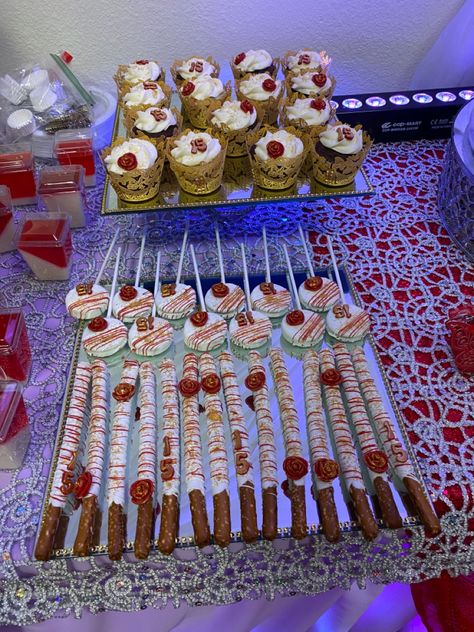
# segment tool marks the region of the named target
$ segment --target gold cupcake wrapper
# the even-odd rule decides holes
[[[247,156],[247,150],[246,139],[249,132],[259,131],[262,123],[262,116],[256,109],[256,120],[252,128],[246,128],[238,130],[232,130],[226,125],[218,126],[210,122],[210,126],[214,134],[224,136],[227,141],[227,151],[226,156],[235,158]]]
[[[220,141],[222,149],[220,153],[212,161],[198,165],[191,166],[182,164],[175,160],[171,153],[176,138],[169,139],[166,148],[166,153],[171,169],[175,175],[179,185],[185,192],[195,195],[207,195],[213,193],[220,187],[224,168],[227,144],[225,137],[217,135],[210,129],[205,129],[206,132]],[[181,135],[185,135],[191,131],[190,129],[184,129]]]
[[[288,118],[286,107],[294,104],[297,99],[293,98],[286,98],[281,100],[279,111],[279,121],[281,126],[292,126],[306,133],[319,136],[319,134],[327,128],[327,124],[333,120],[334,120],[336,109],[331,106],[329,118],[326,123],[319,125],[310,125],[303,118],[293,119]]]
[[[307,95],[292,88],[292,78],[297,75],[305,74],[305,71],[300,71],[298,72],[291,72],[286,76],[285,81],[286,92],[288,99],[303,98],[307,97],[309,98],[317,96],[325,97],[329,100],[331,100],[333,96],[337,83],[335,77],[328,73],[328,76],[331,81],[331,86],[327,89],[322,89],[315,85],[313,90]]]
[[[188,96],[183,96],[180,90],[178,91],[184,112],[191,125],[196,128],[203,130],[209,127],[214,110],[219,109],[225,101],[230,99],[232,89],[229,81],[224,86],[224,92],[218,97],[207,98],[203,100],[198,100],[192,97],[192,94]]]
[[[139,104],[135,106],[126,106],[123,99],[127,91],[120,97],[120,101],[122,109],[123,109],[124,117],[136,115],[140,111],[144,111],[150,108],[150,107],[157,108],[165,107],[169,108],[170,106],[172,95],[172,89],[168,85],[161,82],[157,82],[163,91],[165,98],[157,103],[152,105],[148,104]]]
[[[289,58],[296,56],[299,51],[287,51],[283,57],[281,61],[282,71],[285,77],[291,74],[298,74],[301,69],[290,69],[288,66]],[[305,66],[303,71],[306,72],[312,71],[315,72],[326,72],[331,60],[327,55],[326,51],[316,51],[320,53],[325,53],[326,57],[326,63],[322,63],[318,65],[313,67]],[[310,52],[314,50],[310,48],[299,49],[304,52],[306,51]]]
[[[254,183],[258,186],[265,189],[276,190],[286,189],[293,186],[296,182],[299,173],[308,153],[309,138],[306,134],[292,126],[281,128],[286,131],[300,138],[303,143],[304,147],[302,154],[293,158],[280,157],[275,159],[261,160],[254,154],[250,152],[253,145],[268,132],[277,132],[278,128],[264,125],[258,132],[252,133],[247,136],[247,148],[249,156]]]
[[[271,75],[275,79],[278,73],[280,66],[280,59],[277,57],[272,59],[272,64],[274,68],[270,72],[265,69],[259,72],[242,71],[237,68],[233,62],[234,57],[229,63],[235,80],[239,80],[243,78],[248,75],[253,75],[267,73]]]
[[[156,196],[159,190],[165,155],[165,145],[163,142],[158,149],[158,157],[154,164],[148,169],[135,169],[121,175],[109,172],[107,172],[112,186],[120,199],[126,202],[139,202],[148,200]],[[105,159],[115,147],[120,145],[126,140],[125,138],[117,137],[110,147],[105,148],[101,153],[101,157],[107,170],[105,163]]]
[[[263,125],[276,125],[277,123],[279,111],[279,104],[284,95],[283,83],[278,97],[271,96],[265,101],[260,101],[251,99],[241,92],[240,88],[241,80],[237,80],[236,83],[235,88],[237,99],[241,101],[246,100],[250,102],[255,108],[257,112],[257,116],[261,119]],[[247,74],[243,79],[248,78]]]
[[[171,110],[176,120],[175,128],[171,137],[160,136],[155,138],[149,136],[144,132],[139,130],[135,133],[134,129],[135,123],[139,112],[127,113],[124,120],[124,124],[130,138],[139,138],[153,143],[158,148],[160,144],[165,144],[167,139],[175,137],[180,134],[183,127],[183,118],[181,114],[174,106]]]
[[[117,87],[118,93],[120,98],[130,90],[130,88],[139,83],[142,83],[142,80],[135,83],[127,82],[124,78],[124,74],[129,66],[122,64],[118,66],[118,67],[116,72],[113,77]],[[157,82],[161,83],[165,83],[166,79],[166,74],[165,70],[163,66],[157,62],[154,62],[159,65],[161,69],[161,73],[157,81]]]
[[[242,189],[242,178],[244,178],[246,184],[247,182],[248,176],[251,171],[250,161],[247,152],[247,148],[245,145],[245,156],[235,157],[229,157],[228,150],[227,152],[224,169],[225,178],[227,191],[240,190]]]
[[[178,89],[188,80],[178,78],[179,72],[179,67],[183,65],[185,62],[194,57],[199,57],[205,60],[216,68],[215,72],[210,75],[213,77],[218,78],[220,73],[220,66],[214,58],[210,56],[204,58],[199,55],[192,55],[184,59],[175,60],[170,69],[170,72],[174,82]]]

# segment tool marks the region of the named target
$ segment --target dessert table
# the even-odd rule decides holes
[[[472,484],[474,473],[473,381],[457,373],[447,342],[447,311],[474,297],[474,271],[438,222],[436,191],[447,143],[442,140],[373,146],[365,165],[376,196],[311,202],[261,204],[251,208],[153,212],[136,215],[101,217],[99,213],[103,183],[102,170],[96,188],[88,190],[88,226],[73,233],[74,258],[70,282],[41,282],[34,280],[18,252],[8,253],[0,257],[0,293],[2,305],[23,306],[34,357],[32,372],[24,394],[33,436],[21,470],[0,475],[1,624],[25,625],[59,616],[80,615],[85,607],[93,613],[107,610],[134,611],[150,607],[214,605],[291,595],[310,595],[357,584],[413,583],[439,576],[444,569],[454,576],[474,571],[471,542],[474,519]],[[296,245],[298,222],[310,231],[316,265],[330,264],[324,234],[332,234],[338,260],[347,264],[360,298],[371,317],[373,334],[391,387],[443,528],[439,537],[426,537],[422,526],[388,532],[372,543],[364,541],[358,532],[347,531],[336,545],[313,535],[299,542],[288,539],[244,545],[234,542],[227,550],[212,546],[211,553],[189,547],[167,557],[154,550],[144,563],[127,553],[121,562],[111,562],[103,556],[35,562],[32,556],[66,382],[73,351],[76,324],[65,314],[64,297],[70,286],[94,276],[117,225],[124,250],[120,277],[131,277],[141,234],[148,234],[142,277],[153,278],[154,254],[159,246],[163,252],[163,274],[171,276],[176,269],[181,236],[188,220],[203,274],[216,273],[218,256],[210,246],[217,218],[229,276],[239,269],[239,240],[244,239],[258,250],[262,225],[283,244]],[[284,269],[282,248],[271,251],[272,269]],[[263,261],[256,255],[249,263],[250,273],[263,270]]]

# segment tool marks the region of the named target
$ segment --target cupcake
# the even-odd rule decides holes
[[[171,168],[175,175],[181,188],[188,193],[195,195],[207,195],[218,189],[221,184],[227,143],[224,138],[218,138],[209,131],[195,132],[187,129],[179,136],[168,141],[167,154]]]
[[[319,132],[325,129],[328,122],[334,114],[334,110],[328,100],[318,96],[313,98],[302,98],[291,101],[284,101],[281,103],[280,116],[280,121],[283,126],[290,125],[307,132],[314,130]]]
[[[315,180],[331,186],[342,186],[352,183],[372,143],[371,138],[362,129],[359,125],[354,128],[337,121],[333,124],[328,125],[326,129],[318,135],[312,136],[311,151],[313,162],[313,173]]]
[[[220,79],[207,75],[198,77],[192,81],[187,81],[179,88],[178,93],[181,99],[184,111],[190,122],[195,127],[203,129],[209,126],[213,111],[221,107],[224,101],[230,98],[231,90],[230,83],[223,85]]]
[[[243,101],[225,101],[220,108],[214,111],[210,122],[211,126],[218,134],[222,134],[228,140],[227,151],[227,156],[236,157],[247,156],[246,137],[249,130],[257,130],[260,126],[260,122],[255,107],[247,100]]]
[[[176,60],[173,64],[170,70],[171,74],[176,85],[180,87],[184,81],[191,81],[202,76],[209,76],[217,78],[219,76],[220,68],[219,64],[211,57],[204,58],[195,56],[185,60]]]
[[[283,87],[281,81],[273,78],[269,73],[262,73],[261,74],[247,75],[241,80],[236,82],[236,91],[238,99],[242,101],[247,100],[256,108],[259,116],[263,122],[269,125],[275,125],[277,120],[279,104],[283,94]]]
[[[121,97],[121,103],[125,116],[136,112],[145,110],[151,107],[159,108],[160,107],[169,107],[171,96],[171,89],[165,84],[157,82],[149,81],[134,85]]]
[[[102,158],[112,185],[120,199],[127,202],[138,202],[147,200],[152,198],[158,193],[165,155],[163,143],[158,147],[150,141],[138,138],[126,140],[122,138],[117,138],[112,145],[102,152]]]
[[[157,62],[143,59],[134,62],[128,65],[119,65],[118,69],[114,77],[118,89],[120,94],[124,94],[131,86],[148,81],[165,81],[165,72]]]
[[[285,75],[292,72],[299,73],[301,70],[305,72],[311,70],[313,71],[326,69],[329,65],[331,60],[330,59],[325,51],[318,52],[310,49],[302,49],[298,51],[288,51],[282,59],[282,69]]]
[[[295,93],[306,96],[322,96],[331,99],[335,89],[336,82],[333,76],[326,71],[323,70],[315,72],[307,72],[291,73],[286,77],[287,93],[289,95]]]
[[[259,131],[247,135],[247,145],[253,178],[256,185],[265,189],[279,190],[288,188],[294,185],[307,153],[307,136],[295,128],[278,129],[264,126]]]
[[[273,59],[270,53],[262,49],[257,50],[250,50],[246,52],[242,52],[238,54],[231,60],[230,65],[235,79],[239,79],[250,73],[251,74],[267,73],[274,77],[276,76],[279,65],[279,59]]]
[[[126,117],[125,124],[126,127],[132,137],[144,138],[153,142],[157,140],[162,140],[176,135],[180,132],[182,125],[182,115],[174,108],[156,108],[152,107],[143,111],[139,111]]]

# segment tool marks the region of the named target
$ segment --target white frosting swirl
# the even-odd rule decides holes
[[[279,130],[276,132],[268,132],[255,143],[255,153],[259,159],[267,161],[270,157],[267,151],[267,144],[271,141],[277,141],[283,144],[284,150],[282,157],[287,158],[293,158],[301,154],[305,148],[300,138],[283,130]]]
[[[299,75],[292,76],[291,81],[291,86],[293,90],[307,95],[325,93],[329,91],[332,86],[332,82],[328,74],[326,74],[326,80],[323,86],[319,86],[314,83],[312,78],[317,73],[311,72],[306,72]]]
[[[242,110],[240,101],[225,101],[221,107],[213,112],[213,117],[211,121],[216,126],[221,127],[225,125],[232,130],[238,130],[247,128],[253,125],[256,120],[256,112],[255,108],[252,108],[252,112],[247,112]]]
[[[204,76],[199,76],[193,80],[194,89],[189,96],[199,101],[208,98],[216,98],[221,96],[224,91],[224,87],[220,79],[206,75]]]
[[[243,72],[252,72],[260,70],[267,68],[271,66],[273,62],[272,57],[266,50],[261,49],[257,50],[250,50],[246,52],[244,58],[237,66],[238,69]]]
[[[123,99],[125,106],[130,107],[142,105],[156,105],[164,101],[166,97],[161,87],[157,84],[155,89],[146,89],[142,83],[132,87],[129,92],[126,93]]]
[[[203,132],[195,132],[191,131],[186,134],[181,136],[174,141],[174,147],[171,151],[171,154],[176,161],[187,166],[193,166],[205,162],[209,162],[218,156],[222,148],[218,139],[214,138],[207,133]],[[203,151],[192,152],[193,148],[192,141],[202,139],[206,145],[206,149]]]
[[[251,76],[240,82],[239,91],[248,98],[258,101],[265,101],[272,97],[278,97],[281,91],[281,80],[274,80],[270,74],[266,73],[261,73],[256,75]],[[263,88],[263,83],[269,79],[275,81],[275,87],[273,91],[268,91]]]
[[[158,109],[153,107],[146,110],[138,112],[135,122],[135,127],[143,131],[151,133],[158,133],[167,129],[171,126],[176,125],[177,121],[172,111],[167,108],[160,108],[159,111],[163,113],[167,117],[160,120],[158,120],[151,114]]]
[[[355,154],[362,150],[363,144],[363,137],[362,129],[356,130],[347,125],[338,124],[340,125],[328,125],[327,129],[321,133],[319,137],[322,145],[335,151],[341,154]]]
[[[128,66],[124,73],[124,79],[130,83],[137,83],[150,80],[154,81],[160,76],[161,72],[160,66],[156,62],[150,61],[145,64],[133,63]]]
[[[147,169],[153,165],[157,159],[158,154],[154,145],[150,141],[139,139],[130,139],[113,148],[109,156],[106,157],[104,161],[109,172],[121,175],[128,171],[122,168],[117,164],[120,157],[127,153],[133,153],[137,160],[137,169]]]
[[[314,99],[310,98],[306,98],[302,99],[297,99],[293,104],[286,107],[287,116],[289,120],[303,119],[308,125],[324,125],[329,120],[331,113],[331,107],[327,99],[323,99],[324,103],[324,108],[320,110],[311,106]]]
[[[198,77],[211,75],[217,71],[214,65],[211,64],[203,58],[196,57],[192,57],[185,62],[180,66],[177,67],[177,71],[182,78],[186,80],[191,80]],[[198,69],[202,67],[202,71]]]
[[[293,56],[289,56],[287,62],[287,66],[290,70],[295,69],[295,70],[302,69],[315,69],[319,67],[322,63],[321,54],[315,51],[300,50]]]

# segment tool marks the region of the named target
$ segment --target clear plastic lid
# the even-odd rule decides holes
[[[23,390],[21,383],[13,381],[0,381],[0,443],[4,443],[9,437],[11,427],[14,420],[17,409]]]
[[[36,213],[29,213],[25,215],[17,233],[16,246],[20,249],[24,249],[51,247],[63,247],[70,236],[70,226],[71,220],[70,216],[63,213]]]
[[[93,143],[93,137],[91,129],[87,128],[81,129],[72,129],[60,130],[55,133],[54,146],[54,152],[57,157],[58,154],[67,153],[67,154],[76,153],[81,154],[87,151],[92,151]]]
[[[66,165],[62,166],[45,167],[40,171],[39,180],[38,192],[40,195],[77,192],[83,191],[84,184],[84,168],[80,165]]]
[[[15,351],[22,331],[25,327],[24,317],[21,309],[17,308],[0,308],[0,356],[9,354]]]
[[[12,144],[8,144],[0,145],[0,173],[22,171],[32,168],[33,159],[31,143],[16,143]]]
[[[0,185],[0,216],[6,214],[11,214],[12,204],[10,190],[6,185]]]

